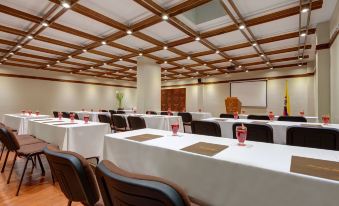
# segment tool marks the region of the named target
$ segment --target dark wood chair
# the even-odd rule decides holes
[[[108,110],[101,110],[101,112],[108,112]]]
[[[103,114],[99,114],[98,116],[99,122],[104,123],[108,123],[110,126],[112,131],[114,129],[112,121],[109,115]]]
[[[270,116],[264,115],[248,115],[247,119],[260,120],[270,120],[269,117]]]
[[[271,126],[270,125],[262,124],[245,124],[243,125],[247,127],[247,137],[246,139],[250,141],[264,142],[269,143],[273,143],[273,130]],[[234,123],[232,127],[233,134],[233,138],[236,139],[237,139],[236,134],[236,127],[242,125],[242,123]]]
[[[335,150],[339,151],[339,130],[330,128],[323,128],[296,126],[292,126],[287,128],[286,140],[286,144],[289,145],[314,148],[322,149]]]
[[[80,119],[77,113],[72,113],[74,112],[70,113],[70,114],[74,114],[74,119],[79,120]]]
[[[284,121],[299,122],[307,122],[307,119],[305,117],[301,116],[279,116],[277,120],[280,121]]]
[[[62,117],[65,118],[70,118],[70,113],[68,112],[62,112]]]
[[[179,111],[178,116],[181,116],[183,122],[184,128],[184,133],[185,131],[185,126],[187,126],[191,127],[192,117],[191,113],[187,112],[180,112]]]
[[[109,110],[110,114],[112,115],[117,113],[117,111],[115,110]]]
[[[118,132],[121,131],[125,131],[129,130],[127,128],[127,123],[125,117],[121,116],[116,114],[117,115],[112,115],[113,124],[114,126],[114,130]]]
[[[232,118],[233,120],[234,116],[233,114],[228,114],[222,113],[221,115],[220,113],[220,118]]]
[[[80,202],[84,205],[89,206],[96,206],[103,205],[100,199],[100,193],[98,188],[93,170],[85,158],[78,154],[73,152],[65,151],[61,151],[56,147],[51,146],[47,146],[43,150],[46,156],[51,169],[52,175],[56,178],[59,183],[60,187],[62,191],[69,201],[67,206],[69,206],[74,202]]]
[[[32,167],[36,166],[35,165],[33,158],[37,157],[42,172],[42,176],[46,175],[45,174],[45,171],[40,157],[43,153],[43,148],[48,145],[47,143],[43,142],[25,145],[20,145],[15,135],[5,128],[0,128],[0,137],[3,141],[8,151],[16,153],[15,154],[13,160],[13,162],[8,179],[7,180],[7,184],[9,184],[12,174],[17,158],[17,157],[24,158],[26,159],[24,168],[21,177],[16,193],[16,196],[18,196],[22,183],[27,167],[29,161],[32,161]]]
[[[56,118],[58,118],[58,112],[57,111],[53,111],[53,116]]]
[[[157,112],[153,111],[146,111],[146,114],[155,115],[157,115]]]
[[[174,114],[171,112],[162,111],[161,113],[160,111],[160,115],[168,115],[172,116]]]
[[[188,206],[199,205],[192,202],[187,194],[178,186],[162,178],[150,176],[131,173],[121,169],[111,162],[107,160],[103,160],[96,168],[95,173],[105,206],[126,205],[155,206],[155,205],[178,206]]]
[[[125,111],[121,110],[117,110],[117,112],[115,113],[120,114],[125,114]]]
[[[142,129],[146,128],[146,124],[144,119],[142,117],[134,116],[128,116],[127,118],[129,125],[130,130],[135,130]]]
[[[191,126],[193,135],[194,134],[205,135],[212,136],[221,137],[221,131],[220,126],[218,123],[210,121],[192,121]]]

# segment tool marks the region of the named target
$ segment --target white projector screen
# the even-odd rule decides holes
[[[262,80],[260,81],[240,82],[232,82],[230,85],[230,96],[235,97],[236,97],[241,101],[242,105],[242,106],[249,107],[267,107],[267,82],[266,80]]]

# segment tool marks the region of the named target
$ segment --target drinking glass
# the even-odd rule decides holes
[[[72,122],[74,121],[74,117],[75,117],[74,113],[71,113],[70,116],[71,123]]]
[[[301,111],[300,114],[300,116],[304,116],[305,112],[304,114],[304,111]]]
[[[323,115],[322,118],[324,124],[327,125],[329,124],[330,120],[330,116],[328,115]]]
[[[177,123],[175,123],[171,125],[172,131],[172,136],[177,136],[177,133],[179,129],[179,124]]]
[[[270,121],[273,121],[275,116],[274,117],[274,113],[273,112],[269,112],[269,116],[268,114]]]
[[[237,144],[240,146],[245,146],[245,141],[247,137],[247,128],[242,126],[237,126],[236,129],[236,136],[238,140],[239,143]]]
[[[58,112],[58,117],[60,121],[62,118],[62,112]]]
[[[84,121],[86,125],[87,124],[89,120],[89,115],[85,115],[84,117]]]
[[[41,114],[39,113],[41,112],[37,111],[35,112],[36,116],[39,116]]]

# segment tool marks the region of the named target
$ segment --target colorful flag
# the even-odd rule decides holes
[[[285,85],[285,89],[284,104],[284,108],[283,115],[286,116],[290,115],[291,114],[290,107],[290,100],[288,92],[288,82],[286,79]]]

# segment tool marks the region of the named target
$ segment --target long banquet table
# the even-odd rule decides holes
[[[111,133],[111,130],[109,124],[94,122],[89,122],[86,124],[81,120],[76,120],[72,123],[70,119],[64,118],[61,120],[56,119],[58,118],[54,118],[46,121],[36,121],[32,120],[28,122],[28,133],[35,136],[40,139],[53,144],[58,145],[60,149],[70,151],[76,152],[82,155],[87,158],[90,157],[101,157],[102,153],[104,137],[105,134]]]
[[[190,113],[192,116],[192,120],[199,120],[209,118],[213,117],[212,116],[212,114],[208,112],[187,112]],[[172,111],[173,115],[177,116],[179,112],[173,112]],[[161,111],[162,112],[157,112],[158,114],[162,114],[160,113],[163,112],[168,112],[166,111]]]
[[[37,115],[32,113],[31,115],[27,114],[7,114],[3,115],[3,122],[5,125],[14,129],[17,130],[17,131],[19,135],[26,134],[27,134],[27,130],[28,120],[33,119],[44,119],[49,117],[49,115]]]
[[[247,141],[245,147],[237,146],[237,140],[225,138],[188,134],[182,134],[178,137],[171,136],[171,132],[149,129],[145,129],[105,135],[103,158],[113,162],[123,169],[133,172],[161,177],[178,184],[191,196],[210,205],[221,206],[246,206],[250,205],[271,206],[337,206],[339,201],[339,182],[337,181],[290,172],[291,159],[292,155],[334,161],[339,162],[339,151],[334,151],[290,146]],[[211,157],[184,151],[180,149],[199,142],[205,142],[230,146]],[[124,139],[128,137],[143,134],[152,134],[161,135],[162,137],[142,142]]]
[[[319,121],[318,117],[312,116],[303,116],[306,118],[307,122],[314,123],[320,122]],[[249,114],[239,114],[239,118],[242,119],[247,119],[248,115]],[[280,117],[277,115],[276,115],[274,116],[274,120],[276,120]]]
[[[229,118],[209,118],[202,120],[205,121],[214,121],[220,124],[221,132],[222,137],[231,138],[233,138],[233,134],[232,127],[234,123],[253,123],[257,122],[264,123],[271,126],[273,130],[273,139],[274,143],[279,144],[286,144],[286,135],[287,129],[289,126],[310,125],[321,125],[322,127],[339,129],[339,125],[337,124],[332,124],[326,125],[318,123],[303,123],[299,122],[277,121],[271,121],[259,120],[241,119],[237,119],[237,120]]]

